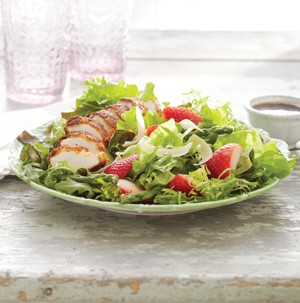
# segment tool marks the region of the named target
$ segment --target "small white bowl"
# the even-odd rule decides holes
[[[273,95],[266,96],[262,96],[251,99],[247,105],[244,106],[248,114],[249,120],[251,125],[257,128],[260,128],[268,132],[272,138],[276,138],[285,141],[289,145],[289,149],[295,147],[297,143],[300,139],[300,111],[292,110],[277,110],[279,109],[263,110],[257,106],[263,104],[270,107],[274,106],[279,108],[282,104],[287,106],[295,106],[300,108],[300,98],[293,97],[289,96]]]

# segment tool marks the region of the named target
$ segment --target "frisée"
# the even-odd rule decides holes
[[[245,123],[234,118],[229,103],[216,103],[194,90],[183,95],[181,106],[175,106],[162,102],[154,95],[154,84],[148,83],[142,91],[135,85],[127,84],[123,81],[116,83],[107,82],[104,78],[94,78],[85,82],[87,89],[77,101],[73,112],[66,113],[41,127],[38,132],[24,131],[17,139],[22,146],[18,161],[22,179],[64,194],[94,200],[116,202],[120,204],[148,204],[155,205],[200,203],[232,198],[261,189],[289,175],[298,160],[288,152],[288,145],[270,138],[267,133],[253,128]]]

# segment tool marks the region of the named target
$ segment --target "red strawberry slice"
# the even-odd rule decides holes
[[[190,185],[191,181],[190,177],[188,177],[188,175],[181,174],[177,174],[169,183],[167,186],[167,188],[173,189],[175,191],[179,191],[186,194],[187,196],[193,189],[194,188]]]
[[[136,194],[141,192],[145,190],[141,187],[137,185],[131,181],[124,179],[120,179],[119,181],[118,179],[117,186],[121,189],[121,193],[124,194]]]
[[[155,124],[150,126],[145,130],[145,135],[148,136],[152,135],[151,134],[158,126],[159,125]]]
[[[120,160],[115,161],[109,165],[108,165],[104,171],[104,173],[109,174],[114,174],[118,176],[120,178],[118,179],[123,179],[128,175],[132,168],[132,162],[135,160],[137,160],[138,156],[137,154],[134,154]]]
[[[214,152],[211,158],[205,163],[210,173],[211,177],[216,178],[225,179],[230,175],[231,171],[235,170],[242,154],[243,150],[241,145],[234,143],[230,143],[223,146]]]
[[[187,119],[191,121],[197,125],[198,123],[203,122],[203,118],[197,113],[193,110],[189,108],[179,107],[174,107],[168,106],[164,108],[162,112],[162,115],[168,120],[172,118],[176,121],[174,122],[179,122],[185,119]]]

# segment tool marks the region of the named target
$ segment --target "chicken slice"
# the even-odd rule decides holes
[[[105,107],[105,110],[109,111],[112,114],[119,119],[121,119],[121,115],[125,112],[130,110],[131,108],[131,107],[125,104],[120,104],[119,103]]]
[[[65,129],[67,133],[74,131],[80,131],[89,133],[93,135],[102,141],[105,146],[107,146],[110,138],[109,134],[107,132],[102,125],[98,123],[94,120],[88,117],[74,116],[70,118],[69,118],[66,124]]]
[[[109,159],[106,153],[102,152],[95,154],[92,153],[83,147],[79,146],[59,146],[52,151],[48,156],[49,165],[53,166],[62,161],[65,161],[72,166],[75,166],[79,168],[83,168],[87,169],[91,171],[96,171],[109,163]]]
[[[93,112],[87,116],[90,118],[103,126],[103,127],[107,132],[110,136],[112,136],[116,129],[116,123],[118,119],[118,118],[114,116],[115,115],[106,110],[102,110],[94,112]]]
[[[137,100],[138,99],[128,98],[123,98],[119,100],[117,104],[122,105],[127,105],[129,107],[129,111],[130,110],[135,106],[139,107],[143,115],[145,115],[146,111],[148,110],[146,105],[145,102]]]
[[[100,152],[106,152],[106,149],[102,141],[93,135],[89,133],[80,131],[72,131],[58,141],[58,146],[80,146],[85,148],[92,153],[96,154]]]

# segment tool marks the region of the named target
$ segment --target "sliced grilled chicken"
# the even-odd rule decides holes
[[[146,105],[149,111],[150,110],[156,112],[160,115],[162,114],[162,105],[156,100],[150,100],[146,102]]]
[[[125,104],[120,104],[119,103],[105,107],[105,110],[110,112],[113,115],[117,117],[119,118],[117,119],[121,119],[121,115],[125,112],[130,110],[131,108],[131,107]]]
[[[128,106],[130,111],[134,106],[135,106],[139,107],[142,112],[143,116],[145,114],[147,110],[148,110],[146,105],[145,102],[137,100],[138,99],[128,98],[123,98],[119,100],[117,104],[121,105],[123,104]]]
[[[73,131],[71,132],[70,132],[65,136],[61,138],[58,142],[58,146],[80,146],[95,154],[102,152],[106,152],[106,149],[102,141],[93,135],[89,133],[80,131]]]
[[[68,162],[71,166],[76,166],[80,168],[85,168],[91,171],[96,171],[105,166],[109,163],[109,158],[106,151],[109,141],[116,129],[116,125],[122,114],[136,106],[140,109],[144,116],[148,109],[156,112],[161,113],[161,107],[158,101],[154,100],[146,103],[132,98],[121,98],[117,104],[112,105],[83,117],[79,116],[74,116],[68,119],[65,128],[67,135],[61,138],[57,146],[48,156],[49,164],[53,166],[59,162],[64,161]]]
[[[105,146],[107,146],[110,138],[110,136],[108,133],[101,124],[98,123],[94,120],[88,117],[74,116],[70,118],[69,118],[66,124],[65,129],[67,133],[74,131],[81,131],[89,133],[93,135],[102,141]]]
[[[86,149],[80,146],[59,146],[52,151],[48,156],[49,165],[53,166],[57,164],[58,162],[65,161],[71,165],[74,166],[87,169],[91,171],[96,171],[102,167],[108,164],[109,160],[107,155],[104,151],[96,154],[91,153]]]
[[[112,113],[106,110],[99,110],[101,111],[94,112],[88,115],[88,117],[95,121],[103,126],[103,128],[107,131],[110,136],[112,136],[116,129],[116,125],[118,118]]]

